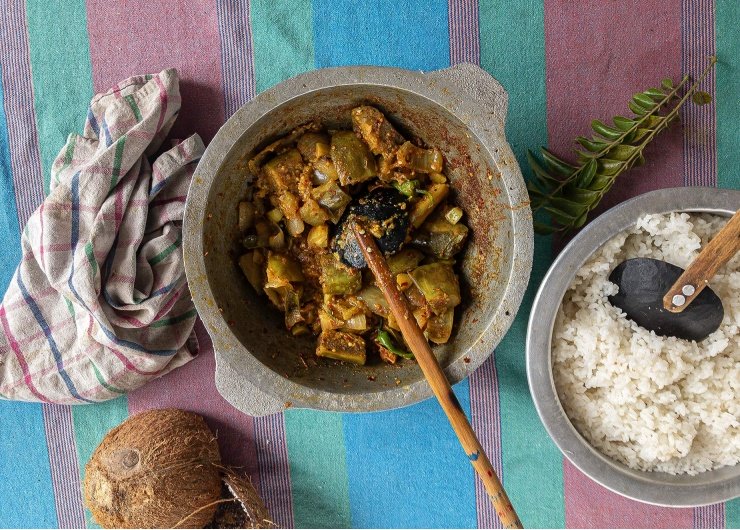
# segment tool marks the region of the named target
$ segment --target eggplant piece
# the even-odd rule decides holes
[[[347,266],[341,262],[334,253],[321,256],[321,268],[320,281],[323,293],[331,295],[343,295],[352,294],[358,291],[362,285],[362,277],[360,271]]]
[[[301,219],[306,223],[312,226],[320,225],[329,219],[329,216],[325,210],[313,199],[309,198],[301,207],[299,211]]]
[[[261,169],[264,160],[274,153],[282,150],[293,144],[296,140],[305,133],[311,131],[318,131],[320,128],[319,124],[312,122],[300,126],[293,130],[290,134],[271,143],[263,149],[248,162],[248,168],[253,175],[258,175]]]
[[[300,153],[307,162],[314,162],[322,157],[328,156],[330,152],[330,140],[327,134],[310,132],[301,136],[297,141],[297,147]]]
[[[427,193],[423,194],[415,204],[410,214],[410,219],[411,223],[414,228],[419,228],[429,216],[443,201],[449,193],[449,185],[445,184],[432,184],[426,190]]]
[[[334,180],[339,180],[339,176],[334,165],[328,157],[317,159],[313,164],[313,183],[317,185],[321,185]]]
[[[390,270],[393,275],[408,272],[416,268],[423,258],[423,254],[419,250],[408,248],[404,248],[393,255],[387,258],[387,263]]]
[[[333,330],[327,330],[322,332],[319,336],[316,352],[317,356],[355,363],[355,364],[364,365],[366,361],[366,355],[365,342],[363,338],[357,335],[345,332]]]
[[[387,158],[391,157],[399,145],[403,144],[405,140],[402,135],[397,132],[381,111],[371,106],[360,106],[352,110],[352,120],[354,130],[359,133],[375,155],[381,155]]]
[[[339,177],[340,183],[345,186],[361,183],[377,175],[377,169],[376,162],[366,144],[350,131],[338,131],[332,135],[331,144],[331,158]]]
[[[260,248],[268,247],[271,236],[272,237],[277,233],[278,227],[273,223],[267,219],[261,219],[255,223],[256,242],[256,246]]]
[[[452,224],[443,216],[439,216],[426,222],[415,236],[411,243],[415,247],[419,248],[428,253],[440,259],[447,260],[451,259],[463,249],[469,233],[468,227],[462,223]]]
[[[394,188],[386,187],[380,187],[374,189],[366,195],[356,200],[349,208],[338,224],[332,248],[339,253],[343,262],[353,267],[364,269],[367,265],[351,228],[351,222],[358,221],[376,237],[379,248],[386,255],[390,255],[398,251],[406,239],[408,232],[409,219],[407,198]]]
[[[387,301],[379,288],[373,285],[365,287],[356,294],[357,298],[363,302],[369,311],[386,319],[390,313],[390,308]]]
[[[447,343],[451,335],[454,319],[454,309],[450,309],[439,315],[432,315],[429,317],[425,331],[425,335],[428,339],[436,344],[442,344]]]
[[[262,170],[270,187],[271,191],[275,194],[280,194],[287,191],[296,192],[299,179],[303,170],[304,164],[300,152],[296,149],[291,149],[277,156],[264,165]]]
[[[286,254],[280,252],[268,251],[266,275],[268,287],[277,287],[290,284],[290,282],[302,282],[304,278],[301,268],[298,262]]]
[[[439,173],[443,170],[444,159],[442,153],[437,149],[424,149],[416,146],[410,142],[405,142],[396,152],[396,166],[423,173]]]
[[[328,212],[329,218],[335,224],[340,220],[346,208],[351,203],[351,197],[343,191],[336,181],[330,181],[313,189],[311,193],[312,197]]]
[[[436,262],[418,267],[410,273],[416,287],[420,290],[433,313],[439,315],[452,308],[460,304],[461,300],[459,285],[458,280],[451,265]]]
[[[324,309],[319,309],[319,318],[320,324],[322,331],[335,330],[340,329],[344,323],[341,319],[333,315],[328,311]]]
[[[261,252],[257,250],[242,255],[239,260],[239,265],[244,274],[252,286],[258,293],[261,292],[265,283],[266,275],[264,264],[264,259]]]

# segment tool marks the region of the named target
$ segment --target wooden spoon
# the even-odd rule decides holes
[[[680,313],[699,295],[719,269],[729,261],[740,249],[740,210],[738,210],[718,234],[705,246],[697,257],[687,268],[665,295],[663,299],[663,304],[666,309],[674,313]]]
[[[372,236],[355,221],[352,229],[366,262],[376,278],[377,285],[383,293],[407,343],[443,409],[471,463],[482,481],[504,528],[524,528],[521,523],[506,493],[470,424],[445,375],[415,319],[405,297],[400,291],[386,261]]]
[[[650,258],[634,258],[619,264],[610,274],[609,280],[618,286],[618,292],[609,296],[610,302],[624,311],[628,317],[639,325],[662,336],[672,336],[687,340],[702,341],[720,326],[724,316],[722,301],[707,285],[718,269],[728,262],[740,248],[740,211],[738,211],[725,226],[702,250],[698,257],[684,270],[667,262]]]

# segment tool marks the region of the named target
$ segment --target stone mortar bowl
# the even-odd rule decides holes
[[[563,453],[579,470],[604,487],[629,498],[652,504],[667,506],[695,506],[713,504],[740,496],[740,465],[724,467],[692,476],[634,470],[609,457],[590,445],[571,423],[560,402],[553,378],[551,344],[556,315],[565,294],[579,268],[604,244],[619,233],[634,225],[638,218],[646,214],[662,214],[672,212],[710,213],[730,217],[740,205],[740,191],[702,187],[686,187],[652,191],[619,204],[595,219],[576,235],[558,256],[545,276],[533,304],[527,334],[527,371],[530,389],[538,413],[548,433]]]
[[[344,67],[318,70],[292,78],[257,96],[235,113],[219,131],[197,167],[187,200],[184,224],[184,256],[187,276],[195,304],[215,347],[217,388],[236,408],[255,416],[271,414],[290,406],[335,411],[376,411],[409,405],[433,395],[416,363],[382,364],[361,367],[314,357],[315,337],[293,338],[284,328],[282,313],[270,306],[266,298],[256,294],[238,268],[237,206],[252,183],[243,163],[268,143],[313,119],[328,127],[350,127],[350,109],[363,103],[377,106],[408,137],[417,137],[443,151],[455,201],[464,208],[471,235],[460,266],[464,303],[456,312],[456,325],[449,343],[434,350],[452,384],[460,381],[474,371],[492,352],[513,321],[528,281],[532,261],[533,233],[527,191],[519,168],[503,133],[508,98],[500,84],[480,68],[467,64],[429,73],[379,67]]]

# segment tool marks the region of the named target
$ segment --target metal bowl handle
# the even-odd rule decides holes
[[[501,83],[480,67],[470,63],[461,63],[451,67],[426,73],[429,78],[444,80],[457,86],[469,97],[476,100],[485,108],[489,108],[491,120],[503,134],[508,107],[508,95]]]

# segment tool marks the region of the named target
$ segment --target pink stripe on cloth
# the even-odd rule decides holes
[[[667,508],[645,504],[630,500],[606,489],[592,481],[568,461],[564,460],[564,471],[566,523],[567,528],[689,528],[693,526],[693,509]]]
[[[223,459],[226,464],[236,466],[253,477],[257,477],[257,456],[255,450],[254,422],[252,418],[235,409],[221,397],[216,388],[213,374],[215,373],[215,360],[211,342],[200,320],[195,327],[200,347],[200,353],[193,361],[129,394],[128,403],[130,415],[150,409],[174,407],[192,411],[204,416],[207,422],[218,437]]]
[[[172,130],[172,137],[186,138],[196,131],[207,144],[224,121],[223,100],[221,96],[221,58],[217,16],[215,2],[201,0],[193,1],[177,0],[169,2],[152,2],[128,0],[113,3],[103,0],[87,0],[88,29],[94,88],[104,90],[135,72],[150,72],[172,67],[177,68],[180,75],[182,104],[179,116]],[[110,27],[124,28],[130,48],[122,53],[119,39],[111,38]]]
[[[609,122],[614,115],[632,115],[626,106],[632,94],[652,86],[659,86],[662,78],[671,77],[677,81],[681,74],[680,0],[653,0],[621,2],[545,0],[546,83],[549,145],[558,154],[570,158],[574,144],[574,138],[579,135],[590,136],[590,121],[597,118]],[[674,127],[662,134],[646,152],[646,164],[623,174],[597,210],[596,214],[629,198],[651,190],[683,185],[683,142],[680,127]],[[653,44],[636,52],[635,43],[650,34]]]
[[[590,121],[596,118],[609,122],[614,115],[632,115],[626,106],[632,94],[652,86],[658,86],[662,78],[669,76],[677,80],[681,74],[681,0],[647,0],[639,2],[602,2],[598,0],[575,2],[564,0],[545,0],[546,83],[549,147],[561,156],[570,157],[576,135],[590,136]],[[565,482],[566,526],[571,527],[613,527],[692,526],[692,510],[658,508],[626,499],[599,487],[565,460],[564,467]],[[626,199],[651,190],[683,185],[684,163],[683,139],[680,128],[676,127],[660,135],[646,153],[646,164],[621,176],[595,213],[599,213]],[[635,43],[650,34],[654,45],[636,52]]]

